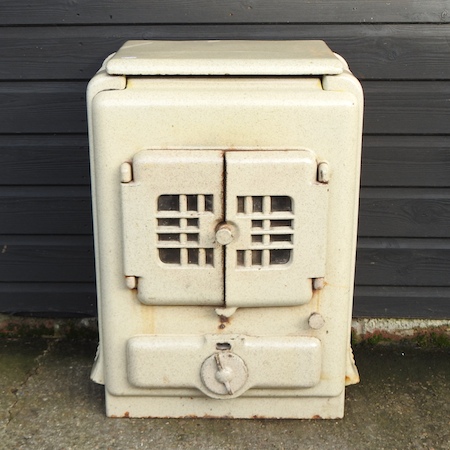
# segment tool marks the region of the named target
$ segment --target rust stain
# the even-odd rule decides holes
[[[319,311],[320,310],[321,298],[323,290],[324,289],[313,289],[313,294],[312,299],[315,303],[317,311]]]
[[[218,318],[219,316],[220,325],[217,327],[220,329],[225,329],[227,324],[230,324],[230,318],[223,315],[219,315]]]
[[[391,331],[380,329],[376,329],[357,336],[355,338],[356,343],[367,343],[373,345],[381,343],[388,344],[392,342],[413,342],[421,346],[432,347],[436,345],[436,339],[444,342],[448,342],[449,336],[449,331],[448,326],[442,325],[442,326],[423,328],[417,328],[402,330]]]
[[[135,296],[132,305],[133,305],[135,316],[139,322],[138,323],[139,328],[143,331],[140,332],[143,334],[155,334],[155,325],[156,317],[155,319],[156,309],[153,305],[145,305],[139,302]]]
[[[268,417],[261,415],[252,415],[251,418],[254,419],[268,419]]]
[[[217,416],[206,414],[202,416],[202,418],[209,419],[230,419],[234,417],[227,415],[221,416]]]
[[[315,415],[311,418],[314,419],[324,419],[319,415]]]
[[[126,411],[123,416],[123,417],[128,418],[130,417],[130,415],[128,411]]]
[[[226,415],[224,416],[218,416],[207,414],[206,414],[202,416],[198,416],[194,414],[190,414],[192,415],[176,416],[177,417],[171,416],[146,416],[145,418],[151,419],[149,418],[170,419],[232,419],[235,417]]]

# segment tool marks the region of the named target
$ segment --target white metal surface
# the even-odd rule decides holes
[[[134,157],[132,168],[134,180],[122,184],[122,200],[124,259],[125,275],[138,277],[138,299],[144,303],[158,305],[170,304],[175,305],[189,304],[194,305],[223,305],[223,247],[215,240],[215,228],[223,214],[222,176],[223,158],[219,152],[197,151],[172,151],[150,150],[138,152]]]
[[[133,43],[113,57],[91,82],[88,93],[100,334],[100,352],[92,376],[105,384],[108,416],[159,417],[167,416],[332,418],[343,416],[344,384],[358,380],[349,346],[356,239],[363,96],[358,82],[329,50],[314,57],[310,43],[294,43],[299,52],[308,55],[317,71],[314,77],[285,77],[285,67],[274,67],[272,43],[223,43],[224,57],[216,56],[217,67],[231,66],[240,76],[247,73],[233,58],[244,49],[241,60],[254,60],[252,77],[174,77],[129,76],[145,70],[164,53],[180,74],[210,74],[199,62],[210,58],[203,45],[166,42],[153,54],[150,45],[140,45],[140,54],[132,55]],[[265,66],[280,77],[255,77]],[[324,59],[341,69],[331,73],[323,67]],[[289,65],[288,57],[280,57],[275,65]]]
[[[128,379],[133,386],[144,388],[195,388],[213,398],[225,399],[238,397],[250,389],[267,389],[286,388],[297,389],[315,386],[319,383],[321,371],[321,342],[314,337],[296,336],[258,336],[228,335],[224,343],[224,335],[155,336],[135,336],[129,340],[127,345],[128,363]],[[225,373],[230,366],[229,379],[232,388],[231,393],[224,385],[225,378],[220,378],[220,369]],[[209,381],[204,384],[205,376]]]
[[[336,74],[343,73],[343,64],[333,54],[323,41],[225,41],[215,40],[211,41],[128,41],[106,65],[107,72],[112,75],[276,75],[313,75]]]
[[[239,234],[226,248],[225,302],[228,307],[285,306],[308,303],[312,297],[312,279],[325,275],[326,228],[328,208],[328,186],[317,182],[317,157],[312,151],[286,150],[282,151],[233,151],[225,153],[226,167],[226,220],[235,224]]]
[[[326,184],[318,182],[318,167],[314,153],[305,150],[263,151],[144,150],[133,157],[133,163],[124,163],[127,181],[132,171],[134,179],[122,184],[122,202],[125,276],[138,278],[137,295],[143,303],[157,305],[221,305],[230,307],[269,306],[284,306],[308,303],[312,296],[312,279],[323,277],[325,273],[326,228],[328,204]]]

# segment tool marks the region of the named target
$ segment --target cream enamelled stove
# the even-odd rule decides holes
[[[343,59],[319,41],[129,41],[106,61],[87,87],[100,341],[91,379],[105,385],[107,416],[120,417],[335,418],[343,417],[345,385],[359,381],[350,346],[350,327],[354,281],[363,103],[362,89]]]

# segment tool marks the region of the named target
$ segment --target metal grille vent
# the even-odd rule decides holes
[[[250,248],[237,250],[237,266],[245,268],[257,268],[288,264],[291,261],[293,249],[293,223],[294,219],[292,198],[288,196],[243,196],[237,198],[237,212],[240,217],[247,216],[251,221],[251,243]]]
[[[157,245],[160,262],[166,264],[185,266],[212,267],[214,259],[214,249],[200,246],[201,218],[204,214],[213,214],[213,195],[196,194],[196,195],[160,195],[157,202]]]

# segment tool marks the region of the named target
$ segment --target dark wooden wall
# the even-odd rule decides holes
[[[360,221],[354,316],[450,318],[450,0],[410,0],[389,2],[377,0],[317,0],[306,2],[295,0],[124,0],[1,0],[0,5],[0,234],[0,312],[45,314],[92,315],[96,313],[85,101],[86,84],[104,58],[130,39],[323,39],[347,60],[354,73],[362,82],[366,97]]]

